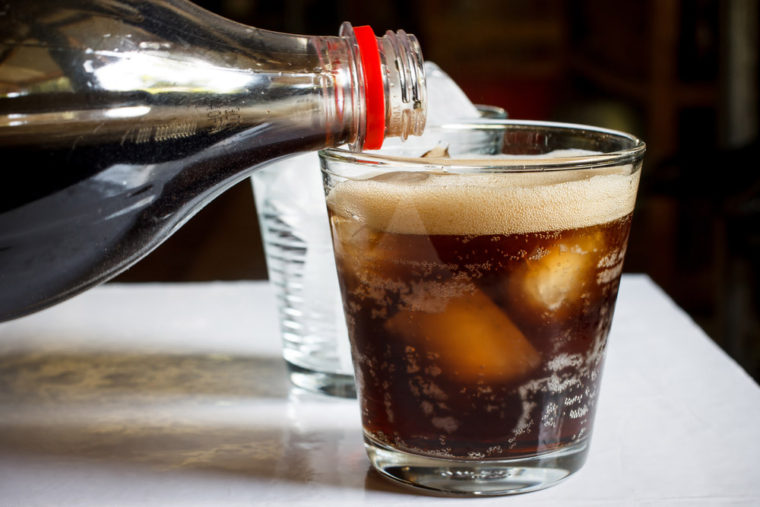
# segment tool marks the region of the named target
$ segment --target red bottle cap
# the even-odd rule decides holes
[[[364,80],[366,111],[366,129],[363,149],[379,149],[383,144],[385,128],[385,100],[378,43],[371,26],[358,26],[353,29],[359,48],[361,62],[364,70]]]

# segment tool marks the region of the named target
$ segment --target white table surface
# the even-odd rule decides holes
[[[554,488],[518,496],[481,499],[442,498],[415,493],[386,481],[371,471],[363,450],[357,402],[304,393],[289,386],[280,354],[274,300],[268,284],[260,282],[198,284],[110,285],[99,287],[47,311],[0,325],[0,505],[389,505],[486,505],[655,506],[760,505],[760,387],[646,277],[626,275],[622,283],[605,366],[602,392],[588,461],[582,470]]]

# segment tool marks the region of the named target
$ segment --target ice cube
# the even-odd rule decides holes
[[[384,286],[389,282],[405,287],[408,273],[424,263],[434,265],[438,260],[438,253],[429,238],[423,235],[411,236],[394,234],[375,229],[356,217],[347,217],[335,214],[331,218],[331,225],[335,242],[335,253],[346,275],[350,275],[366,284]]]
[[[582,296],[589,284],[595,282],[594,269],[604,247],[604,236],[598,231],[592,234],[576,234],[560,241],[548,249],[535,252],[525,261],[524,266],[511,276],[508,283],[508,294],[511,300],[530,304],[540,315],[548,314],[556,316],[565,314],[582,303]]]
[[[410,345],[425,353],[427,357],[437,357],[439,367],[450,377],[468,383],[509,381],[521,377],[539,365],[540,355],[507,315],[481,291],[473,288],[472,292],[451,298],[440,313],[418,310],[402,310],[384,323],[386,330],[401,337]]]
[[[421,158],[450,158],[449,150],[449,146],[437,146],[422,154]]]
[[[393,239],[380,231],[374,230],[361,221],[336,215],[331,218],[331,224],[335,241],[335,254],[345,274],[359,280],[365,284],[374,285],[381,284],[384,279],[397,278],[393,262],[401,256]]]
[[[361,253],[362,249],[373,242],[369,236],[370,232],[369,228],[361,222],[339,215],[333,215],[330,219],[334,242],[334,249],[336,257],[343,262],[345,266],[353,271],[357,271],[361,262],[365,257]]]

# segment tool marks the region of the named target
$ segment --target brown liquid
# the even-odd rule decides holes
[[[552,450],[588,437],[595,412],[607,334],[609,330],[632,214],[602,224],[554,232],[474,235],[434,235],[381,232],[331,209],[331,222],[359,389],[364,429],[371,438],[410,452],[461,458],[503,458]]]

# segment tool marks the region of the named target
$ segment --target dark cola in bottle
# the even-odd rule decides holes
[[[13,0],[0,2],[0,152],[6,177],[0,189],[0,322],[46,307],[116,275],[151,251],[211,199],[251,173],[257,165],[293,153],[346,144],[354,149],[378,147],[385,137],[418,134],[424,126],[426,102],[420,49],[415,37],[401,31],[376,38],[369,27],[342,26],[340,36],[305,36],[277,33],[240,25],[212,14],[184,0]]]

